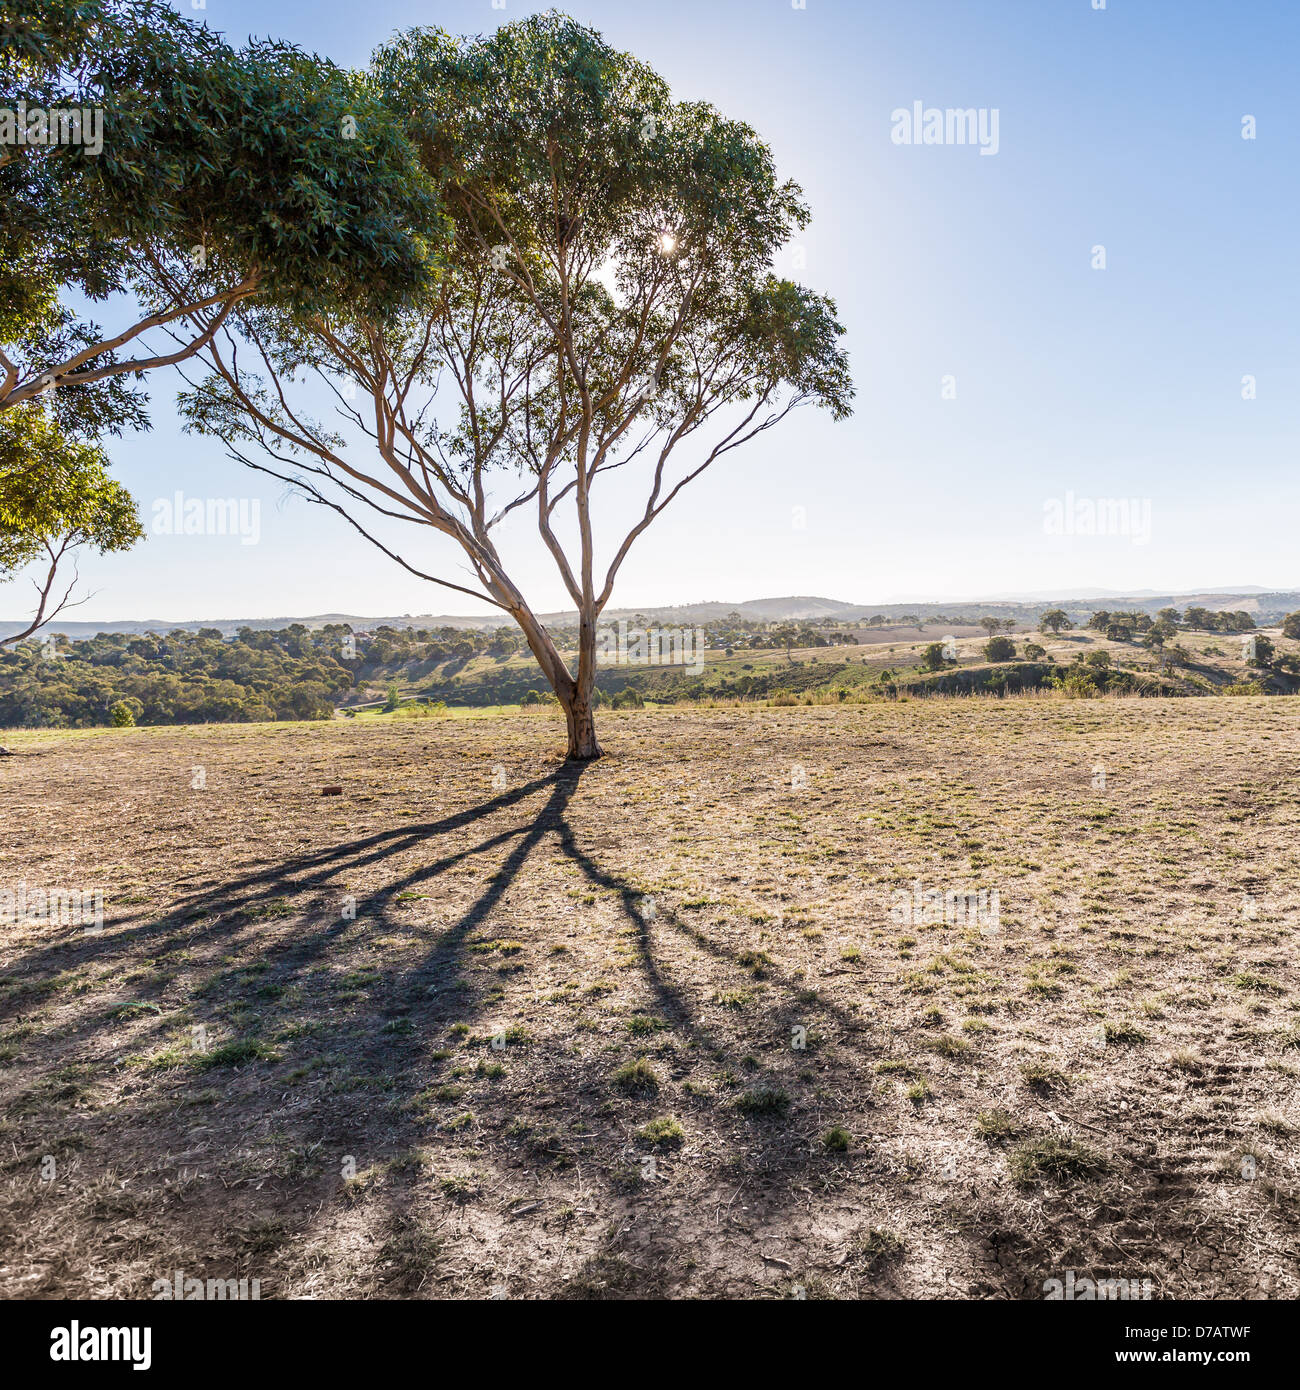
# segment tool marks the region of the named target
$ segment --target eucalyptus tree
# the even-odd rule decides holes
[[[259,297],[300,310],[347,302],[375,311],[424,281],[442,228],[430,186],[366,81],[284,44],[262,40],[237,49],[157,0],[7,0],[0,18],[0,110],[10,118],[0,150],[0,226],[7,244],[0,280],[0,408],[10,408],[60,389],[118,382],[118,391],[73,392],[57,406],[86,431],[141,423],[138,400],[121,389],[123,378],[185,360],[207,343],[237,304]],[[68,296],[101,302],[117,296],[138,309],[112,331],[75,312]],[[144,347],[148,334],[169,327],[182,337],[162,351]]]
[[[4,421],[0,484],[0,579],[24,558],[47,563],[32,631],[57,610],[57,566],[70,550],[87,543],[119,548],[139,534],[125,520],[131,501],[105,474],[104,438],[148,426],[141,377],[200,352],[238,305],[258,300],[295,313],[343,305],[379,313],[429,281],[445,225],[432,188],[408,141],[366,81],[283,44],[259,41],[238,49],[156,0],[7,0],[0,14],[0,270],[0,420]],[[105,328],[90,313],[105,303],[121,326]]]
[[[0,648],[31,636],[71,604],[76,584],[76,572],[69,581],[65,562],[87,547],[102,553],[127,549],[142,535],[135,505],[126,489],[109,475],[107,456],[98,444],[70,439],[56,422],[28,409],[0,413],[0,584],[6,583],[30,566],[36,566],[34,614],[22,629],[0,640]]]
[[[676,101],[654,71],[564,15],[547,14],[504,26],[486,39],[457,39],[433,28],[405,32],[377,53],[368,80],[401,123],[453,229],[437,286],[394,312],[286,312],[251,300],[237,307],[203,349],[212,371],[184,400],[192,428],[223,438],[232,453],[335,509],[407,569],[445,587],[486,599],[516,622],[567,715],[569,757],[600,756],[592,714],[598,620],[632,545],[703,470],[809,402],[845,417],[853,394],[833,301],[772,273],[773,256],[810,217],[798,186],[778,179],[770,151],[751,128],[702,103]],[[511,574],[498,544],[503,521],[529,514],[578,615],[576,669],[571,669]],[[632,520],[597,552],[593,500],[614,473],[640,490]],[[466,585],[429,572],[419,550],[430,528],[457,543],[467,562]],[[309,415],[311,375],[323,380],[341,418],[326,426]]]

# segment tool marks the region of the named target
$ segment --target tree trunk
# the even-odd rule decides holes
[[[569,741],[567,757],[572,760],[592,760],[603,755],[596,738],[593,709],[593,698],[596,668],[596,637],[595,612],[587,611],[579,614],[579,651],[578,672],[567,698],[562,694],[561,699],[565,709]]]
[[[565,712],[568,735],[567,759],[587,762],[603,755],[595,733],[593,703],[596,662],[595,612],[581,615],[579,621],[579,662],[576,680],[566,667],[545,629],[516,594],[509,610],[522,630],[529,645]]]
[[[602,751],[597,740],[590,691],[583,696],[575,685],[570,701],[564,703],[568,734],[567,758],[571,760],[590,761],[602,756]]]

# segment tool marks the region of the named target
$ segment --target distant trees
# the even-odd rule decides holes
[[[983,646],[983,652],[986,659],[991,662],[997,662],[1013,660],[1016,655],[1015,643],[1009,638],[1001,636],[994,636]]]
[[[1001,619],[990,615],[984,615],[979,620],[979,624],[990,636],[998,631],[1002,625]]]
[[[1042,661],[1047,655],[1046,649],[1038,643],[1031,642],[1027,642],[1024,649],[1024,656],[1027,660],[1034,661]]]
[[[1132,641],[1135,634],[1144,634],[1157,627],[1166,639],[1183,626],[1190,630],[1233,632],[1249,631],[1255,628],[1255,620],[1245,611],[1212,611],[1200,606],[1189,606],[1182,617],[1173,607],[1161,608],[1154,619],[1142,610],[1098,610],[1091,615],[1086,625],[1088,629],[1105,634],[1109,640]]]
[[[0,652],[0,726],[77,727],[111,724],[127,727],[126,714],[136,725],[330,718],[337,703],[353,686],[356,671],[364,668],[364,649],[350,665],[344,656],[347,628],[331,625],[307,634],[298,657],[288,650],[302,640],[293,632],[252,632],[225,642],[215,629],[142,635],[104,634],[71,643],[59,637],[50,656],[37,641],[27,640]]]
[[[1256,624],[1251,615],[1242,610],[1228,611],[1223,610],[1212,611],[1202,606],[1189,606],[1185,611],[1183,620],[1187,629],[1223,632],[1243,632],[1255,630]]]
[[[1281,627],[1281,632],[1284,637],[1295,640],[1300,640],[1300,609],[1284,617]]]
[[[1066,612],[1058,607],[1044,612],[1040,619],[1040,629],[1045,630],[1050,630],[1057,635],[1061,630],[1071,630],[1074,625]]]
[[[939,642],[927,644],[922,653],[919,663],[921,669],[928,672],[934,672],[956,664],[956,662],[946,658],[944,644]]]

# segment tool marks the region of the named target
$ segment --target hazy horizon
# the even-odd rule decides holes
[[[1084,590],[1069,592],[922,596],[914,595],[860,600],[827,594],[756,595],[749,597],[702,597],[671,604],[660,602],[612,602],[607,612],[650,612],[718,605],[742,606],[804,600],[834,603],[850,609],[894,608],[906,605],[1041,605],[1055,602],[1068,603],[1197,598],[1210,595],[1239,596],[1245,601],[1270,593],[1300,593],[1300,583],[1275,590],[1253,585],[1195,586],[1187,590],[1155,589],[1126,592],[1118,590]],[[289,622],[338,617],[372,619],[479,621],[488,614],[442,609],[365,611],[343,608],[322,608],[309,611],[271,611],[259,613],[209,611],[182,615],[150,613],[128,614],[90,618],[78,617],[78,610],[71,607],[48,625],[50,632],[97,623],[112,624],[170,624],[191,626],[204,623],[263,622],[280,619]],[[572,606],[561,604],[554,609],[539,612],[544,617],[573,612]],[[19,620],[0,618],[0,632]],[[501,614],[503,626],[511,621]]]

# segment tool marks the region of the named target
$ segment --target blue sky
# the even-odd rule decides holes
[[[1296,274],[1300,155],[1300,7],[1291,0],[1109,0],[1102,11],[1089,0],[806,0],[658,0],[654,3],[573,3],[565,8],[661,71],[680,98],[705,99],[754,125],[774,149],[780,170],[803,184],[815,220],[777,269],[836,297],[859,390],[854,418],[840,425],[807,410],[694,483],[631,553],[613,598],[618,607],[800,593],[864,601],[1090,588],[1175,590],[1222,584],[1299,585],[1300,279]],[[153,499],[174,494],[261,498],[261,539],[154,536],[127,556],[85,560],[81,573],[95,594],[77,619],[468,612],[470,602],[406,576],[335,518],[224,458],[217,443],[181,436],[169,406],[174,384],[154,377],[154,432],[113,444],[117,472],[138,497],[148,526]],[[318,0],[210,0],[197,16],[236,39],[255,33],[285,38],[356,66],[393,30],[422,22],[473,34],[547,5]],[[892,111],[924,106],[997,109],[999,150],[891,141]],[[1048,535],[1044,507],[1066,497],[1149,503],[1150,535]],[[539,610],[565,606],[558,576],[524,529],[508,537],[524,590]],[[420,559],[457,579],[457,556],[432,536]],[[26,596],[17,584],[0,593],[0,615],[20,617]],[[1093,269],[1093,247],[1105,246],[1106,269]],[[1255,118],[1256,139],[1242,139],[1244,116]]]

